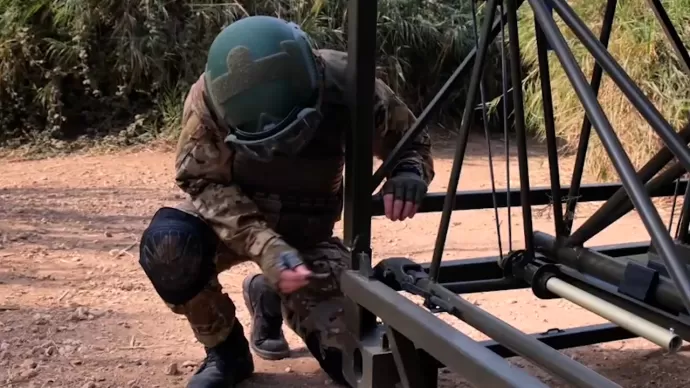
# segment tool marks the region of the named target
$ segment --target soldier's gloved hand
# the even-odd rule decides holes
[[[277,285],[279,290],[283,293],[288,294],[298,290],[308,284],[312,273],[304,264],[299,256],[299,254],[293,251],[288,251],[280,254],[279,259],[283,266],[280,272],[278,283]]]
[[[426,182],[417,174],[410,172],[401,172],[387,180],[382,189],[385,214],[387,218],[393,221],[400,221],[413,217],[416,213],[428,189]]]
[[[278,238],[273,243],[266,247],[262,255],[260,265],[263,272],[271,284],[277,288],[280,292],[288,294],[293,292],[307,285],[312,275],[311,271],[306,267],[297,251],[293,248]]]

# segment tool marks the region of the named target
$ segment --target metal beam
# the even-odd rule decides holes
[[[546,332],[532,335],[533,338],[555,349],[565,349],[591,345],[633,338],[638,336],[614,324],[608,323],[603,324],[560,330],[562,329],[552,329]],[[500,343],[492,340],[479,342],[484,346],[505,358],[515,357],[519,355]]]
[[[587,367],[556,350],[517,329],[448,290],[440,284],[422,280],[417,284],[422,288],[427,289],[433,296],[431,301],[476,329],[547,370],[564,379],[574,386],[592,388],[620,387],[620,386]]]
[[[372,310],[383,322],[414,342],[417,347],[424,350],[450,369],[478,387],[514,387],[534,388],[548,387],[536,378],[517,368],[513,367],[502,358],[427,311],[393,290],[379,281],[369,279],[353,271],[346,271],[341,277],[341,288],[346,295],[367,309]]]
[[[457,192],[452,210],[472,210],[491,209],[493,205],[492,190],[469,190]],[[584,185],[580,188],[578,202],[589,202],[606,201],[620,190],[625,194],[623,187],[618,182],[609,184],[594,184]],[[446,193],[430,193],[424,199],[418,212],[422,213],[429,212],[438,212],[442,210]],[[536,187],[529,192],[530,204],[534,206],[548,205],[552,202],[551,187]],[[502,208],[507,207],[509,202],[511,207],[521,206],[520,189],[511,189],[508,195],[497,196],[497,207]],[[675,183],[671,183],[649,192],[651,197],[671,196],[675,194]],[[371,197],[372,205],[372,216],[379,216],[384,214],[382,197],[377,195]],[[568,194],[570,187],[564,185],[561,189],[561,200],[564,201]],[[678,191],[683,192],[688,187],[688,180],[681,180]],[[496,191],[506,193],[506,189],[499,189]]]
[[[351,130],[347,133],[345,182],[344,231],[345,243],[353,249],[351,264],[353,269],[359,269],[361,254],[370,255],[371,213],[369,179],[357,179],[361,177],[369,177],[373,168],[372,151],[374,123],[373,111],[375,74],[376,40],[371,38],[376,35],[377,0],[349,0],[348,5],[349,26],[348,37],[348,57],[347,72],[348,84],[347,97],[351,115]]]

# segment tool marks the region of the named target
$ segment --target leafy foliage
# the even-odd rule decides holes
[[[179,126],[181,104],[188,88],[202,73],[207,49],[217,32],[237,18],[258,14],[273,15],[297,22],[312,36],[319,47],[346,50],[347,22],[347,0],[244,0],[234,1],[204,0],[0,0],[0,146],[33,142],[65,146],[64,140],[108,136],[114,145],[125,145],[173,133]],[[379,0],[377,43],[379,47],[378,74],[396,90],[416,113],[421,111],[475,44],[470,0]],[[664,115],[676,126],[686,120],[690,104],[690,77],[684,72],[646,0],[619,1],[609,50]],[[606,75],[598,98],[637,167],[659,147],[658,137]],[[527,125],[539,136],[544,136],[541,94],[536,63],[536,46],[531,8],[526,3],[520,10],[520,43],[523,59]],[[577,143],[584,111],[553,52],[550,59],[557,132],[570,152]],[[501,89],[499,41],[491,46],[485,71],[487,97],[495,108]],[[670,0],[663,2],[683,40],[690,43],[690,0]],[[580,0],[568,2],[598,35],[606,0]],[[596,135],[592,133],[588,169],[605,179],[611,179],[611,165]],[[590,76],[595,61],[562,22],[555,17],[586,76]],[[443,107],[440,118],[456,119],[464,104],[466,76]],[[493,109],[492,125],[499,109]]]
[[[346,0],[244,0],[231,3],[213,0],[0,0],[0,66],[0,143],[21,142],[28,139],[59,140],[108,135],[123,144],[146,139],[177,126],[182,102],[188,87],[202,74],[207,47],[222,28],[238,18],[256,14],[274,15],[300,23],[320,47],[346,50],[347,21]],[[413,0],[380,0],[378,21],[379,73],[417,112],[424,106],[473,46],[471,6],[468,0],[443,0],[432,2]],[[445,106],[446,113],[463,108],[451,100]],[[455,96],[461,97],[465,90],[459,90]]]

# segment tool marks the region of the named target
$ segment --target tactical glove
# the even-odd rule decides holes
[[[267,279],[272,286],[277,287],[281,279],[280,273],[287,269],[292,269],[300,265],[304,264],[298,252],[288,244],[279,239],[273,241],[270,245],[266,246],[262,254],[260,266]]]
[[[426,183],[418,174],[410,172],[401,172],[388,179],[382,189],[382,195],[392,194],[395,200],[400,200],[404,202],[411,202],[417,205],[420,205],[427,192],[428,188]]]
[[[280,288],[280,282],[285,279],[281,277],[281,272],[294,270],[300,266],[305,265],[305,268],[309,273],[306,278],[308,280],[327,278],[330,274],[322,274],[314,273],[308,270],[298,251],[281,241],[282,242],[275,242],[271,245],[267,246],[262,256],[261,264],[261,268],[264,274],[271,285],[276,288]]]

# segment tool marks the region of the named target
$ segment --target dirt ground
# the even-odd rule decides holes
[[[157,208],[183,198],[173,182],[172,152],[156,148],[93,156],[81,155],[34,161],[1,160],[0,189],[0,387],[112,387],[183,387],[204,355],[183,318],[172,314],[159,299],[137,264],[138,237]],[[688,349],[670,356],[646,341],[637,339],[567,350],[566,354],[627,387],[689,387]],[[528,333],[604,322],[600,318],[563,300],[538,300],[527,290],[467,295],[467,299]],[[376,259],[407,254],[419,262],[430,261],[440,214],[425,214],[403,223],[394,223],[378,217],[373,220],[373,247]],[[293,358],[272,362],[256,359],[256,375],[244,387],[332,387],[294,333],[285,331],[294,352]],[[497,241],[492,210],[458,212],[453,216],[445,256],[449,258],[468,258],[497,254]],[[486,144],[480,136],[472,141],[462,175],[461,189],[490,189]],[[632,213],[592,240],[593,245],[649,240],[638,217]],[[259,270],[252,264],[244,264],[220,276],[227,292],[237,303],[239,320],[248,328],[249,318],[241,300],[241,282],[245,275]],[[445,191],[451,164],[452,145],[444,139],[436,138],[437,174],[430,191]],[[530,159],[532,186],[547,185],[548,169],[542,145],[532,145]],[[505,158],[500,141],[493,142],[498,187],[506,187]],[[534,209],[534,229],[553,233],[552,220],[547,208]],[[520,359],[510,361],[536,374],[551,386],[567,386]],[[520,248],[522,238],[520,210],[512,209],[513,245]],[[441,387],[466,386],[458,376],[442,370]],[[474,338],[483,339],[482,335],[452,317],[440,316]],[[563,184],[569,183],[572,158],[561,159]],[[599,204],[581,205],[576,226]],[[501,210],[503,248],[508,249],[506,212]],[[518,187],[517,163],[511,157],[511,186]],[[664,206],[661,216],[669,218],[669,206]]]

